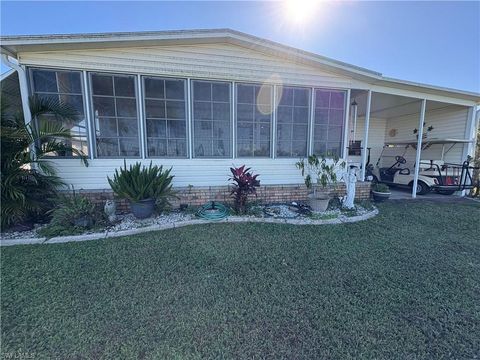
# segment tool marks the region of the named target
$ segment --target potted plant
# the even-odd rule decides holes
[[[164,205],[168,205],[168,199],[175,196],[172,187],[172,180],[174,176],[170,175],[171,169],[163,170],[163,166],[153,166],[151,161],[149,167],[142,166],[142,164],[138,162],[128,168],[124,160],[124,168],[116,169],[113,179],[107,178],[110,185],[113,191],[117,197],[129,200],[132,212],[136,218],[142,219],[150,217],[154,213],[156,203]]]
[[[313,191],[308,195],[308,203],[312,210],[318,212],[324,212],[328,207],[329,202],[331,198],[330,194],[324,191],[318,193],[317,188],[320,184],[323,190],[328,187],[332,187],[334,196],[338,196],[337,185],[337,172],[345,168],[346,163],[337,156],[333,155],[329,156],[328,152],[325,156],[321,156],[320,158],[314,154],[305,159],[301,159],[296,163],[296,167],[301,170],[302,178],[304,176],[305,186]],[[314,184],[312,180],[313,176],[316,179]]]
[[[381,202],[385,201],[390,197],[391,193],[389,188],[386,184],[380,183],[376,183],[373,188],[372,191],[373,197],[376,202]]]

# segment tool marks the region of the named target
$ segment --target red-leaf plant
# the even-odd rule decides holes
[[[245,212],[245,210],[247,199],[250,194],[256,194],[256,188],[260,186],[260,181],[256,178],[260,175],[256,174],[255,175],[250,172],[250,168],[245,168],[245,165],[237,168],[230,168],[232,176],[228,179],[233,181],[233,188],[231,194],[234,200],[234,207],[237,212],[241,214]]]

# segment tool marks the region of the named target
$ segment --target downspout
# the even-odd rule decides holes
[[[6,66],[10,67],[16,71],[18,75],[21,98],[25,124],[29,124],[32,120],[31,114],[29,106],[29,95],[27,78],[25,69],[17,63],[10,61],[8,54],[2,54],[2,60]]]

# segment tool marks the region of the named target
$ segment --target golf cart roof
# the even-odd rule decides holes
[[[437,144],[447,144],[466,143],[470,143],[474,141],[473,139],[466,139],[446,138],[442,139],[436,138],[430,138],[426,139],[422,139],[422,144],[426,144],[430,145]],[[405,145],[403,146],[411,145],[416,146],[418,142],[416,138],[411,140],[397,141],[393,141],[385,142],[385,146]]]

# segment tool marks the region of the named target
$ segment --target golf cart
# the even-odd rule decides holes
[[[442,194],[450,195],[455,192],[473,188],[473,183],[472,172],[475,168],[470,165],[469,158],[461,164],[448,163],[444,161],[445,156],[458,144],[464,144],[472,141],[460,139],[424,139],[422,143],[422,156],[431,156],[440,160],[421,160],[416,192],[420,195],[426,194],[432,190]],[[414,178],[415,158],[417,143],[416,139],[411,141],[394,142],[385,143],[385,144],[375,167],[370,164],[366,167],[366,174],[372,181],[385,183],[391,186],[411,188],[413,186]],[[441,145],[441,151],[440,156],[432,150],[434,145]]]

